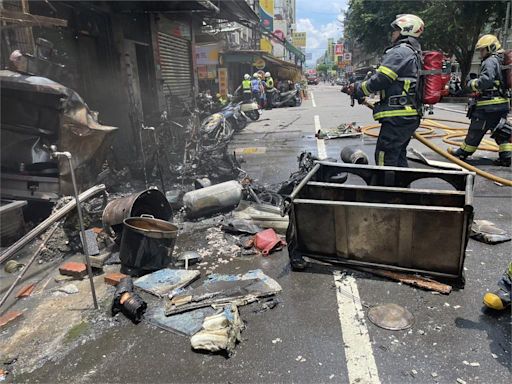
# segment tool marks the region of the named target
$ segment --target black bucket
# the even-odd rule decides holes
[[[178,228],[170,222],[154,218],[148,215],[143,215],[140,217],[132,217],[128,218],[123,221],[124,228],[120,248],[121,272],[128,275],[135,276],[141,276],[166,267],[172,262],[172,255],[178,232]]]

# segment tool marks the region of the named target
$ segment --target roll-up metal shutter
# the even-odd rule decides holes
[[[160,62],[162,76],[164,83],[164,93],[167,94],[171,93],[174,96],[178,96],[185,101],[190,101],[192,97],[193,80],[192,75],[192,66],[191,59],[190,42],[184,39],[176,37],[158,31],[158,39]]]

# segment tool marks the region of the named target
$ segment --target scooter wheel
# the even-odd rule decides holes
[[[247,117],[248,117],[253,121],[255,121],[259,119],[260,117],[260,113],[256,110],[252,110],[254,111],[250,111],[246,112]]]

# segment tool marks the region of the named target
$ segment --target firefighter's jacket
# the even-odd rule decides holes
[[[476,100],[476,112],[485,113],[508,111],[510,107],[510,101],[506,94],[503,70],[503,54],[492,54],[482,61],[478,78],[468,81],[467,91],[477,93]]]
[[[375,105],[373,116],[375,120],[379,120],[397,117],[410,116],[419,116],[421,107],[421,102],[416,93],[416,87],[421,67],[421,47],[417,39],[413,37],[408,37],[397,41],[394,45],[386,49],[380,65],[375,74],[368,79],[356,84],[355,91],[355,98],[360,99],[373,93],[380,92],[380,102]]]

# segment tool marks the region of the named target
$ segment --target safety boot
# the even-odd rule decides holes
[[[450,147],[448,149],[448,153],[449,153],[458,158],[462,160],[465,160],[469,155],[468,153],[460,148],[454,149]]]
[[[510,306],[510,294],[502,289],[500,289],[494,292],[489,292],[484,295],[483,300],[484,305],[489,308],[495,310],[503,310]]]
[[[493,165],[505,167],[510,167],[511,165],[511,158],[499,158],[493,161]]]

